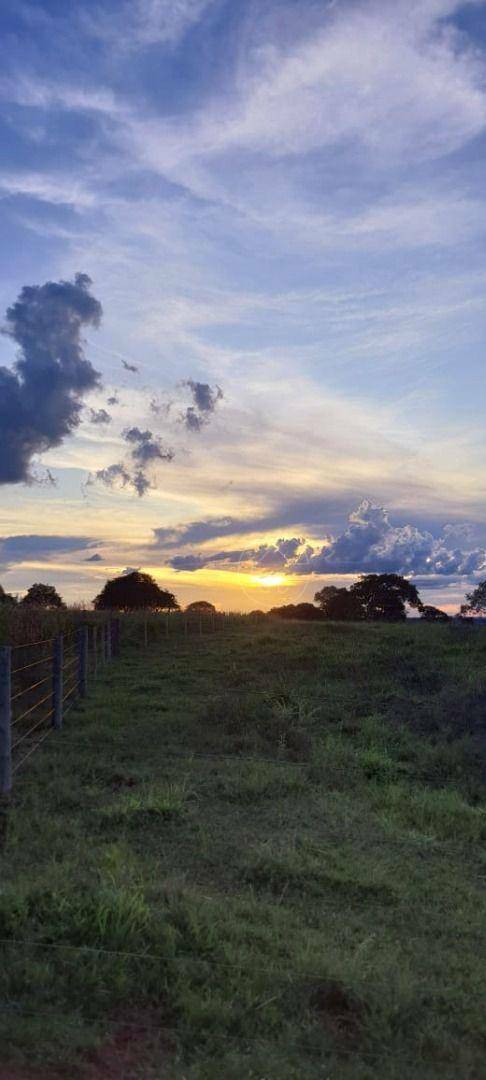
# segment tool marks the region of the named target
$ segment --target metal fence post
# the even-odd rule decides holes
[[[88,676],[88,626],[83,626],[79,628],[78,651],[78,687],[80,697],[85,698],[87,694]]]
[[[53,663],[53,727],[57,730],[62,729],[63,713],[63,660],[64,650],[63,635],[61,634],[56,637],[54,642]]]
[[[10,794],[12,782],[11,747],[11,646],[2,646],[0,650],[0,794],[6,796]]]

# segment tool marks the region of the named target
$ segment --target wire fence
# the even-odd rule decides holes
[[[59,732],[69,711],[87,695],[89,686],[112,660],[120,656],[122,622],[125,630],[124,640],[146,648],[150,642],[176,635],[182,639],[201,635],[238,623],[238,616],[202,612],[198,613],[145,614],[124,618],[109,616],[101,622],[84,621],[78,626],[53,636],[0,647],[0,796],[10,796],[14,776],[42,744],[51,732]]]
[[[61,730],[68,709],[85,697],[88,691],[88,684],[105,665],[119,654],[119,619],[110,617],[101,623],[91,624],[85,623],[52,637],[0,647],[0,796],[10,795],[14,776],[42,744],[51,732]]]

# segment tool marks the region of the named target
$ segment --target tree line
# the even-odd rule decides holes
[[[306,620],[363,621],[404,621],[408,607],[417,611],[421,619],[430,622],[445,622],[450,618],[442,609],[422,603],[416,586],[400,574],[364,574],[348,588],[331,585],[325,586],[315,593],[314,603],[291,604],[273,608],[267,613],[270,618]],[[140,610],[168,612],[181,610],[180,605],[173,593],[161,588],[152,576],[137,570],[107,581],[100,593],[93,600],[94,610],[117,610],[126,612]],[[8,607],[31,607],[63,610],[67,606],[53,585],[35,582],[21,599],[8,593],[0,586],[0,605]],[[460,608],[461,616],[486,614],[486,581],[478,584],[474,591],[466,595],[466,601]],[[207,601],[193,601],[186,608],[187,613],[212,614],[216,607]],[[252,615],[265,618],[265,612],[255,611]]]

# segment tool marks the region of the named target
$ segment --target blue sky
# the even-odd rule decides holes
[[[0,78],[0,214],[3,240],[0,279],[2,317],[26,286],[74,280],[77,273],[90,275],[89,295],[103,306],[100,325],[80,320],[77,346],[101,378],[84,386],[62,438],[38,438],[22,479],[4,479],[0,494],[0,562],[4,587],[20,591],[35,578],[50,579],[70,599],[92,598],[107,575],[132,565],[151,570],[185,601],[203,595],[223,606],[260,607],[312,595],[323,581],[351,580],[358,572],[393,568],[417,576],[424,597],[454,609],[471,583],[486,576],[484,388],[485,262],[486,4],[443,0],[147,0],[78,2],[4,0],[0,20],[5,60]],[[23,342],[8,318],[0,342],[0,365],[12,371]]]

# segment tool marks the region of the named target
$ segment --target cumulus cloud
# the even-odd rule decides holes
[[[101,303],[90,293],[91,280],[87,275],[78,273],[73,281],[48,282],[41,286],[24,286],[17,301],[7,310],[3,332],[19,346],[19,352],[12,370],[0,366],[0,483],[32,482],[31,464],[33,456],[58,445],[79,423],[83,397],[99,384],[100,376],[84,355],[81,337],[82,327],[99,325],[102,313]]]
[[[113,406],[119,404],[119,400],[120,400],[116,392],[115,394],[111,395],[107,400],[107,404],[111,406]]]
[[[189,431],[198,432],[208,423],[211,415],[214,411],[219,400],[223,399],[223,393],[219,385],[213,389],[209,384],[199,382],[192,380],[187,380],[182,384],[189,388],[191,392],[193,400],[193,405],[187,407],[182,416],[182,420],[184,424]]]
[[[9,566],[29,561],[48,560],[59,556],[82,551],[93,547],[97,542],[90,537],[32,534],[16,535],[0,538],[0,565],[4,569]]]
[[[282,570],[296,575],[354,574],[370,572],[393,572],[411,576],[465,576],[486,570],[486,549],[477,547],[470,549],[454,545],[458,535],[464,540],[468,534],[463,527],[445,526],[438,538],[428,531],[409,524],[397,526],[391,523],[386,509],[364,499],[349,516],[348,526],[340,535],[326,537],[320,549],[308,544],[300,537],[288,538],[246,549],[174,555],[168,562],[176,570],[194,571],[215,563],[240,566],[241,570]],[[192,532],[186,527],[186,534],[192,541],[198,537],[197,525],[202,523],[194,523]],[[170,533],[167,529],[167,535],[162,538],[162,546],[170,544]],[[226,519],[226,528],[233,528],[232,519]],[[198,538],[206,539],[203,528]],[[222,518],[220,528],[225,526]]]
[[[89,416],[91,424],[101,425],[110,424],[112,417],[103,407],[98,410],[91,408]]]
[[[451,546],[451,537],[455,538],[453,532],[445,531],[438,537],[413,525],[393,526],[384,508],[365,500],[350,514],[348,528],[339,536],[328,540],[319,551],[313,551],[296,560],[293,566],[293,572],[307,574],[369,572],[396,572],[409,575],[424,574],[469,574],[486,568],[486,551],[481,548],[469,550]]]

